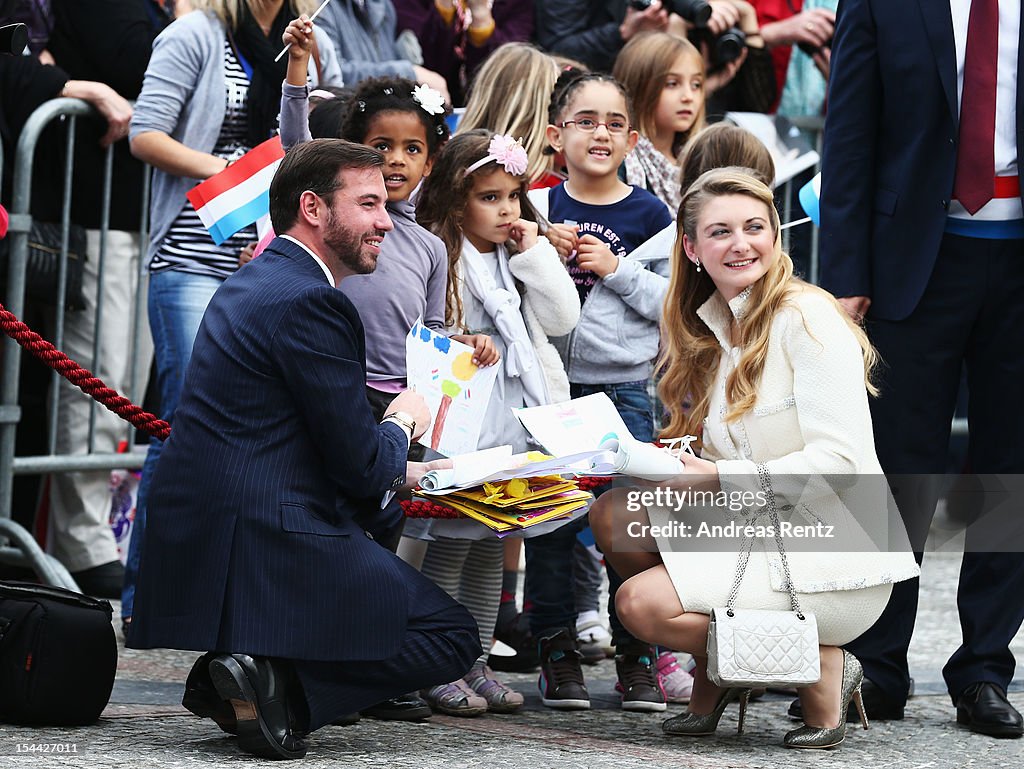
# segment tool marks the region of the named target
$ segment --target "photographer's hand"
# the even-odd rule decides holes
[[[767,46],[771,48],[781,45],[795,45],[804,44],[812,48],[817,49],[830,42],[834,33],[835,15],[832,11],[822,8],[815,8],[800,13],[783,20],[766,24],[761,27],[761,33]]]
[[[668,25],[668,14],[663,8],[660,0],[653,0],[650,6],[643,10],[639,10],[631,6],[627,8],[626,14],[619,30],[622,38],[625,43],[639,32],[654,31],[664,31]]]
[[[712,12],[707,24],[707,30],[716,36],[720,34],[733,26],[737,26],[740,20],[740,10],[737,5],[733,0],[709,0],[709,4],[712,8]]]

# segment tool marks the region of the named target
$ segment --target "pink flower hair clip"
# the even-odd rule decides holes
[[[466,176],[492,161],[502,166],[506,172],[515,176],[521,176],[525,174],[528,166],[528,157],[526,151],[518,140],[509,135],[495,135],[491,140],[488,147],[488,154],[468,167],[465,172]]]

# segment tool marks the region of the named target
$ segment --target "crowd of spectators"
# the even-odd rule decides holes
[[[359,318],[367,401],[395,438],[408,425],[391,406],[406,394],[403,338],[413,318],[473,347],[477,361],[503,366],[478,448],[532,445],[508,410],[604,392],[636,439],[653,442],[665,412],[680,427],[682,403],[710,387],[714,365],[693,382],[668,365],[663,405],[654,393],[654,362],[667,343],[690,366],[681,320],[666,338],[665,296],[683,291],[690,301],[733,286],[721,322],[732,329],[732,300],[746,300],[725,266],[713,263],[720,249],[693,230],[706,205],[721,197],[771,224],[749,239],[767,250],[780,225],[771,202],[772,166],[756,138],[715,127],[729,111],[779,114],[812,125],[824,115],[838,0],[330,0],[311,24],[314,0],[10,0],[0,4],[0,23],[22,22],[30,32],[24,53],[0,57],[0,134],[3,144],[3,205],[10,206],[19,137],[35,108],[58,96],[86,100],[100,118],[80,121],[71,145],[59,120],[42,132],[33,169],[30,211],[35,221],[60,222],[67,148],[74,150],[69,221],[86,233],[82,305],[63,314],[40,302],[25,307],[29,322],[60,336],[64,349],[118,391],[151,378],[147,405],[171,423],[183,402],[181,425],[188,425],[189,365],[215,294],[268,243],[252,223],[221,242],[214,242],[185,194],[278,133],[291,159],[294,147],[319,138],[344,138],[380,153],[392,232],[377,246],[383,268],[338,285]],[[472,543],[438,537],[407,560],[469,610],[485,650],[466,675],[422,690],[433,710],[462,716],[517,710],[524,697],[496,678],[486,651],[492,635],[510,641],[523,665],[540,664],[543,705],[566,711],[591,704],[579,661],[614,656],[623,709],[651,712],[694,698],[706,712],[668,722],[670,734],[706,734],[738,692],[720,694],[675,651],[702,651],[707,628],[680,635],[674,613],[659,627],[636,591],[661,565],[612,557],[604,567],[580,546],[586,518],[526,543],[525,621],[515,613],[520,546],[491,538]],[[106,471],[57,472],[42,486],[21,481],[14,510],[24,520],[45,511],[49,547],[86,593],[121,599],[130,644],[175,645],[157,629],[170,587],[153,576],[169,556],[160,543],[171,470],[157,473],[164,443],[152,440],[141,472],[132,542],[120,553],[109,524],[110,493]],[[20,454],[114,452],[125,433],[120,422],[63,382],[51,390],[37,367],[24,366]],[[837,303],[803,287],[784,253],[767,282],[816,308],[841,342],[853,333],[862,353],[838,362],[871,373],[871,343]],[[859,662],[836,649],[826,654],[829,708],[812,698],[803,703],[811,719],[832,721],[850,702]],[[874,623],[889,597],[889,583],[916,573],[907,553],[898,576],[876,576],[869,609],[822,642],[844,644]],[[722,148],[758,170],[755,178],[723,176],[719,187],[698,190],[691,171]],[[242,724],[242,750],[294,758],[306,751],[301,733],[265,747],[253,724]],[[875,467],[864,388],[856,376],[848,381],[867,467]],[[378,717],[417,719],[428,707],[413,693],[371,706]],[[787,736],[793,747],[829,747],[846,726]],[[767,348],[774,304],[760,318],[759,340],[708,324],[716,335]],[[385,549],[397,550],[403,517],[378,530],[355,519]],[[232,660],[203,657],[190,677],[226,676]],[[59,396],[53,445],[45,445],[46,399]],[[818,593],[820,617],[844,609],[831,590]],[[132,319],[140,302],[148,309],[146,334],[134,342]],[[606,566],[611,601],[602,608],[596,596]],[[723,461],[750,461],[728,438]],[[111,162],[109,219],[100,184]],[[141,207],[144,174],[152,171],[148,212]],[[629,259],[635,248],[665,243],[663,251]],[[613,502],[611,495],[596,506],[595,531]],[[212,610],[197,633],[228,621]],[[811,355],[792,364],[816,372],[821,361]],[[719,355],[718,342],[704,328],[702,345]],[[151,495],[157,531],[146,533]],[[132,630],[136,583],[142,598]],[[673,596],[660,576],[658,596]],[[676,226],[689,198],[689,221]],[[8,226],[0,206],[0,239]]]

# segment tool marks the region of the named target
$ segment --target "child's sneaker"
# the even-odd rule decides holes
[[[693,676],[681,667],[674,653],[666,650],[661,652],[657,658],[656,664],[658,681],[664,693],[667,702],[678,704],[688,704],[691,698],[693,683]]]
[[[661,712],[667,709],[665,696],[659,684],[654,665],[654,652],[652,647],[639,641],[634,641],[628,644],[619,646],[615,660],[618,682],[615,689],[622,693],[622,709],[628,711]]]
[[[538,683],[543,704],[551,708],[569,710],[590,709],[589,694],[585,685],[581,667],[581,656],[575,639],[568,629],[561,629],[541,636],[538,643],[541,666],[541,672]]]

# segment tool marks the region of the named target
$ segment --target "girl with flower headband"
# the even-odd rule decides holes
[[[440,153],[417,201],[417,220],[443,240],[449,255],[449,315],[454,330],[491,336],[501,354],[500,367],[483,422],[478,450],[510,444],[517,453],[530,449],[528,435],[511,410],[567,399],[568,382],[558,354],[547,337],[565,335],[573,329],[579,317],[579,297],[553,246],[539,234],[536,214],[528,202],[527,153],[517,140],[481,129],[456,135]],[[478,623],[483,648],[490,648],[502,587],[503,543],[489,534],[479,540],[436,538],[428,543],[421,570],[468,608]],[[485,711],[510,712],[522,706],[523,696],[496,680],[483,656],[463,679],[428,691],[427,697],[438,711],[459,715],[474,715]]]

